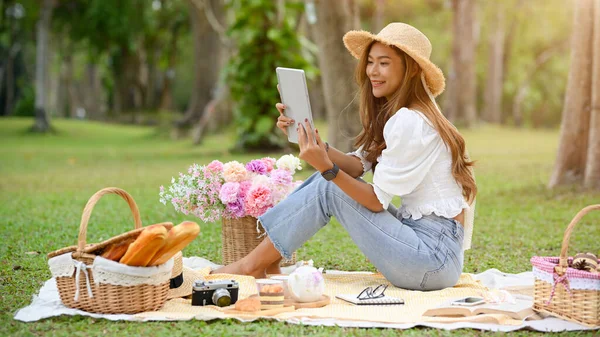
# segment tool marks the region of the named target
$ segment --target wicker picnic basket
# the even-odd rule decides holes
[[[81,220],[77,246],[72,246],[61,249],[48,254],[49,262],[54,258],[66,257],[68,261],[73,261],[77,268],[60,277],[56,277],[56,282],[61,300],[65,306],[90,312],[108,314],[130,314],[161,309],[166,300],[169,284],[169,279],[163,282],[164,275],[160,277],[160,284],[138,284],[126,286],[94,281],[95,260],[100,256],[94,254],[110,244],[137,237],[143,229],[138,208],[133,198],[124,190],[114,187],[109,187],[99,191],[90,198],[84,209]],[[134,217],[135,229],[107,240],[99,244],[86,245],[86,239],[88,222],[95,204],[106,194],[116,194],[122,197],[128,204]],[[125,268],[134,268],[143,269],[147,272],[153,272],[158,267],[132,267],[119,264]],[[50,264],[53,275],[55,275],[55,271]],[[172,270],[173,261],[169,261]],[[131,274],[134,279],[139,276]],[[72,252],[71,256],[64,255]],[[161,268],[162,274],[166,271]],[[167,273],[171,275],[171,269]],[[109,261],[114,264],[119,263]]]
[[[535,256],[531,258],[535,280],[534,287],[534,310],[593,327],[600,326],[600,274],[576,269],[569,267],[572,262],[572,257],[567,257],[569,242],[572,230],[582,217],[593,210],[600,210],[600,204],[583,208],[571,221],[564,234],[560,257],[543,257]]]
[[[233,219],[222,217],[222,252],[223,264],[226,265],[239,260],[252,251],[264,238],[261,234],[257,232],[257,218],[249,216]],[[296,253],[294,252],[291,260],[283,259],[280,265],[285,266],[296,264]]]

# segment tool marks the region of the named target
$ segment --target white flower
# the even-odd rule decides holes
[[[300,170],[302,169],[300,161],[300,159],[290,154],[282,156],[280,159],[277,160],[276,164],[277,168],[282,169],[288,170],[289,172],[290,170],[293,175],[295,172],[295,170]]]
[[[268,176],[264,175],[257,175],[252,178],[252,187],[257,186],[269,186],[270,182],[270,180]]]

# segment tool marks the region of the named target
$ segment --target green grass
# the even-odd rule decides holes
[[[32,296],[50,276],[45,253],[76,243],[82,209],[90,196],[103,187],[118,186],[131,193],[139,206],[144,224],[166,221],[177,223],[187,218],[158,202],[158,188],[193,163],[205,164],[214,159],[247,161],[258,154],[231,155],[227,149],[233,145],[232,134],[227,132],[208,137],[203,147],[195,147],[188,141],[173,141],[160,136],[151,128],[103,124],[66,120],[53,120],[58,133],[49,135],[28,134],[26,130],[33,122],[29,119],[0,119],[0,223],[3,241],[0,245],[0,335],[54,335],[61,336],[124,335],[206,336],[219,335],[261,335],[384,336],[397,334],[443,336],[479,335],[484,333],[474,330],[446,331],[420,328],[401,331],[381,329],[350,329],[303,326],[264,321],[243,325],[234,321],[141,323],[115,322],[79,317],[60,317],[27,324],[12,320],[16,310],[30,303]],[[530,270],[529,258],[534,255],[558,255],[565,228],[576,212],[584,206],[599,202],[600,194],[569,188],[549,191],[546,187],[556,153],[558,132],[485,127],[465,132],[471,155],[477,162],[477,178],[479,190],[473,248],[466,253],[464,271],[477,273],[493,267],[512,274]],[[333,221],[298,251],[298,259],[313,259],[318,266],[349,270],[373,270],[339,224]],[[132,228],[132,221],[127,204],[115,196],[106,196],[96,205],[88,230],[88,242],[96,242]],[[220,262],[220,224],[203,224],[201,237],[183,252],[187,256],[194,255]],[[600,214],[590,214],[575,230],[571,239],[570,253],[589,251],[597,253]],[[522,331],[513,334],[530,336],[537,333]],[[310,175],[310,170],[304,170],[302,178]],[[573,335],[593,335],[588,332]],[[27,252],[41,252],[37,256]]]

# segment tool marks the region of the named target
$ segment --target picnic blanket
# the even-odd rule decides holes
[[[529,296],[533,286],[533,276],[531,272],[516,274],[508,274],[492,269],[479,274],[463,273],[456,286],[438,291],[421,292],[389,287],[385,295],[403,298],[405,305],[379,306],[356,306],[335,298],[335,294],[348,293],[357,293],[366,287],[388,282],[379,274],[364,272],[326,271],[324,275],[326,284],[326,294],[332,298],[331,304],[321,308],[301,309],[268,317],[250,316],[234,316],[225,313],[222,308],[211,306],[191,306],[188,299],[174,299],[167,302],[161,310],[133,315],[109,315],[95,314],[65,307],[60,300],[54,279],[47,280],[37,296],[34,295],[32,303],[15,314],[15,319],[25,322],[29,322],[60,315],[83,315],[112,320],[147,321],[168,320],[208,320],[232,318],[245,322],[263,318],[298,324],[356,327],[372,327],[406,329],[416,326],[424,326],[445,329],[470,328],[497,331],[512,331],[524,328],[543,331],[586,330],[585,326],[551,317],[535,320],[516,320],[504,315],[481,315],[455,318],[427,317],[422,315],[425,311],[451,299],[466,296],[479,296],[493,289],[508,289],[523,296]],[[233,278],[240,283],[239,298],[244,298],[256,293],[255,278],[236,275],[209,275],[210,270],[217,265],[201,258],[184,258],[184,265],[199,271],[208,279]],[[289,273],[293,268],[283,269],[283,273]]]

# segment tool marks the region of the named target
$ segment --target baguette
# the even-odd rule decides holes
[[[160,265],[166,262],[177,253],[187,246],[190,243],[200,234],[200,227],[195,222],[185,221],[174,227],[168,232],[165,245],[153,256],[148,265],[151,266]]]
[[[110,244],[104,251],[101,255],[104,258],[119,262],[120,259],[124,256],[128,249],[129,245],[135,241],[135,238],[132,237],[121,242]]]
[[[152,225],[145,228],[138,237],[129,247],[124,255],[119,262],[131,266],[147,266],[150,261],[157,251],[161,249],[166,242],[167,232],[166,228],[162,225],[156,224],[157,225]]]

